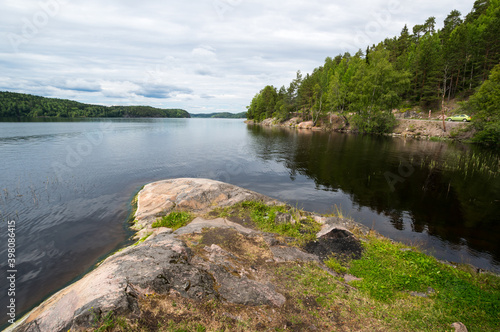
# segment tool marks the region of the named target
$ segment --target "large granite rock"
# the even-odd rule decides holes
[[[95,269],[78,281],[59,292],[47,300],[25,317],[24,321],[13,328],[14,331],[79,331],[91,327],[94,321],[110,312],[120,315],[133,315],[139,312],[138,299],[151,294],[168,294],[172,292],[184,297],[197,300],[216,299],[242,305],[270,305],[281,306],[285,301],[284,296],[276,292],[271,284],[257,280],[246,272],[242,264],[232,265],[234,269],[228,269],[231,254],[216,246],[204,250],[210,253],[209,258],[195,257],[191,249],[179,237],[188,234],[198,233],[207,228],[218,228],[231,229],[245,236],[254,235],[255,231],[221,218],[212,220],[197,218],[190,224],[173,232],[169,228],[156,229],[150,237],[143,242],[125,249],[109,257]],[[148,227],[159,216],[167,214],[175,208],[201,213],[219,206],[227,206],[246,200],[260,200],[272,204],[278,202],[268,197],[242,188],[216,181],[201,179],[173,179],[147,184],[139,194],[136,217],[143,227]]]
[[[250,200],[261,200],[265,202],[278,202],[266,196],[237,186],[217,181],[207,179],[189,178],[180,178],[178,179],[172,179],[156,182],[147,185],[138,193],[138,209],[136,213],[137,227],[140,228],[148,227],[159,217],[168,213],[174,209],[179,209],[188,210],[199,213],[202,213],[218,207],[230,206],[243,201]]]
[[[127,314],[137,311],[137,298],[148,294],[157,293],[162,294],[174,290],[189,298],[201,299],[206,298],[214,298],[218,296],[214,288],[214,281],[212,276],[204,270],[190,264],[192,257],[191,251],[183,242],[177,239],[171,234],[164,232],[138,246],[131,247],[108,258],[97,268],[80,280],[55,295],[29,314],[26,321],[15,331],[75,331],[83,327],[90,327],[94,319],[110,311],[120,314]]]
[[[286,303],[286,297],[276,290],[266,269],[269,265],[296,261],[307,262],[319,262],[318,257],[289,246],[279,240],[274,234],[261,232],[223,218],[206,219],[203,214],[217,207],[230,206],[246,200],[259,200],[271,204],[283,204],[266,196],[225,183],[203,179],[174,179],[147,184],[138,196],[137,225],[148,231],[149,238],[112,255],[80,280],[57,293],[36,308],[11,330],[24,332],[31,331],[51,332],[62,331],[81,331],[92,327],[94,322],[112,311],[116,315],[132,317],[140,314],[140,300],[150,295],[180,296],[194,300],[215,300],[237,305],[256,306],[262,305],[280,307]],[[175,231],[166,228],[150,229],[151,223],[160,216],[168,214],[176,208],[191,211],[198,215],[191,223]],[[349,235],[337,219],[314,216],[324,225],[318,241],[336,232],[345,237]],[[225,245],[236,248],[232,251],[221,247]],[[193,245],[199,239],[207,241]]]

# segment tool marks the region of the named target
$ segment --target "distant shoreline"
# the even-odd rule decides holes
[[[471,138],[473,133],[470,130],[466,131],[467,123],[445,121],[446,133],[442,127],[442,121],[432,120],[406,119],[396,119],[397,123],[391,133],[383,134],[387,136],[409,138],[439,140],[467,140]],[[304,121],[298,117],[285,121],[280,121],[274,118],[269,118],[259,122],[252,120],[244,121],[250,125],[258,125],[272,127],[277,127],[303,129],[344,133],[356,133],[358,132],[349,125],[345,125],[344,121],[339,116],[333,116],[328,120],[314,125],[313,121]]]

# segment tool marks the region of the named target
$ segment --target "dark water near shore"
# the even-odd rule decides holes
[[[124,242],[128,236],[125,223],[129,212],[129,201],[142,185],[161,179],[179,177],[199,177],[215,179],[251,189],[309,210],[326,213],[340,209],[342,213],[394,239],[418,245],[438,258],[473,264],[482,268],[500,272],[500,192],[499,155],[473,146],[427,141],[409,141],[384,137],[362,136],[247,126],[240,120],[192,119],[102,119],[98,120],[63,122],[0,122],[0,277],[6,281],[7,261],[7,221],[16,220],[16,303],[18,315],[86,271],[100,258]],[[8,283],[1,281],[0,286],[0,308],[6,308]],[[6,322],[7,317],[1,309],[0,325]]]

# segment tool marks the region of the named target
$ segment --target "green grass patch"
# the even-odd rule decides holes
[[[145,187],[143,186],[134,196],[131,201],[130,206],[130,212],[127,220],[129,224],[135,224],[136,220],[135,219],[135,214],[138,208],[138,200],[139,192]]]
[[[259,230],[278,234],[297,239],[297,245],[303,244],[316,238],[316,234],[321,230],[321,225],[308,216],[303,211],[284,205],[270,206],[258,201],[246,201],[238,204],[231,207],[222,209],[217,211],[218,217],[229,217],[237,215],[241,218],[247,215],[255,224]],[[291,220],[287,221],[278,221],[279,217],[287,216]]]
[[[117,317],[113,311],[109,311],[106,315],[102,316],[98,315],[94,316],[94,327],[95,327],[94,331],[97,332],[115,331],[116,330],[120,331],[127,330],[128,325],[125,319],[121,317]]]
[[[153,234],[151,233],[148,234],[141,238],[136,242],[131,246],[136,246],[142,243]]]
[[[401,244],[394,244],[390,240],[371,237],[365,244],[365,255],[359,260],[354,260],[349,263],[348,273],[364,280],[351,283],[361,291],[368,294],[371,298],[382,303],[392,302],[396,300],[407,300],[412,297],[411,292],[427,294],[433,314],[432,320],[436,323],[446,321],[451,323],[457,321],[463,322],[467,327],[474,327],[468,331],[496,331],[500,325],[500,278],[491,274],[478,274],[470,268],[457,268],[438,262],[435,258],[428,256],[413,249],[409,250]],[[424,310],[418,310],[412,313],[406,312],[407,318],[418,317]]]
[[[152,228],[166,227],[175,230],[186,225],[194,219],[194,217],[191,213],[183,211],[174,211],[169,214],[159,219],[152,224]]]
[[[327,267],[340,274],[344,274],[346,273],[348,269],[344,265],[344,264],[335,257],[333,257],[333,256],[324,262]]]
[[[312,297],[321,308],[316,310],[320,321],[333,314],[337,316],[337,324],[344,324],[354,330],[371,330],[398,331],[450,331],[452,322],[463,322],[470,331],[497,331],[500,324],[500,277],[487,273],[476,273],[474,269],[467,266],[454,267],[440,262],[434,258],[389,240],[369,236],[366,243],[364,256],[358,260],[342,261],[332,257],[325,262],[327,266],[340,273],[349,273],[363,280],[350,282],[348,286],[341,279],[331,276],[313,263],[281,265],[276,272],[276,278],[282,282],[282,287],[294,298],[303,299]]]

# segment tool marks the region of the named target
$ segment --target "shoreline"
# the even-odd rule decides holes
[[[241,315],[259,323],[250,330],[263,323],[252,307],[256,305],[262,310],[275,312],[284,319],[277,326],[287,325],[291,295],[283,296],[288,278],[278,280],[271,276],[281,269],[290,269],[289,274],[298,268],[315,275],[318,283],[325,278],[337,288],[344,287],[369,300],[370,296],[361,292],[364,277],[349,275],[350,261],[326,259],[331,256],[324,250],[346,250],[362,260],[361,252],[369,250],[368,242],[382,243],[395,253],[401,252],[410,259],[415,255],[432,263],[444,273],[463,270],[477,278],[499,278],[491,272],[481,272],[467,266],[438,261],[430,256],[419,253],[418,249],[396,243],[351,220],[333,216],[325,216],[289,207],[267,196],[218,181],[203,179],[173,179],[149,183],[139,191],[132,229],[136,230],[135,238],[141,237],[136,243],[112,253],[79,280],[57,292],[5,331],[31,331],[35,326],[42,331],[86,330],[104,326],[110,320],[132,325],[152,304],[161,301],[173,301],[185,306],[198,308],[192,313],[193,319],[210,325],[213,316],[199,317],[205,302],[219,301],[225,315]],[[177,228],[155,228],[154,223],[161,216],[168,216],[176,211],[188,211],[192,221]],[[280,220],[264,233],[245,217],[267,210],[259,223],[267,224],[267,215]],[[401,292],[410,303],[424,299],[439,301],[434,283],[430,292]],[[311,317],[306,311],[299,310],[310,326],[322,326],[316,315],[324,315],[319,306]],[[290,228],[303,228],[305,233],[296,233],[296,239],[291,238]],[[166,275],[167,284],[158,283],[157,274]],[[229,266],[238,271],[235,277],[223,270]],[[385,320],[377,321],[378,327],[387,327]],[[474,326],[474,322],[464,321],[467,326]],[[192,322],[189,317],[184,316],[183,321]],[[385,310],[374,303],[376,310]],[[298,247],[293,241],[304,243]],[[405,273],[405,269],[393,273]],[[247,257],[246,252],[255,252]],[[373,320],[369,314],[365,319]],[[280,225],[289,225],[282,229]]]
[[[445,121],[446,133],[442,128],[442,120],[436,119],[427,120],[425,119],[397,119],[397,124],[391,133],[379,134],[385,136],[429,140],[456,141],[468,141],[472,136],[473,132],[464,130],[470,123],[455,122]],[[296,117],[286,121],[280,121],[275,118],[268,118],[260,122],[252,120],[246,120],[245,123],[249,125],[258,125],[268,127],[276,127],[305,130],[358,134],[359,131],[352,129],[350,125],[346,126],[343,119],[335,115],[329,117],[328,121],[321,121],[315,127],[313,121],[303,121],[303,119]]]

